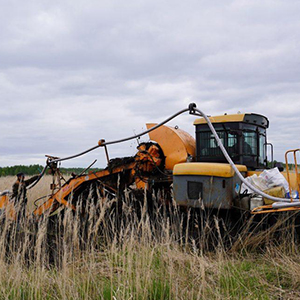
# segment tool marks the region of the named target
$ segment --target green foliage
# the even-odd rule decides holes
[[[278,290],[284,287],[287,289],[292,289],[291,283],[286,272],[281,268],[276,268],[273,264],[259,260],[247,260],[235,262],[231,261],[227,263],[224,260],[224,266],[223,266],[219,282],[220,293],[231,299],[270,299],[271,293],[270,286],[277,288]]]
[[[238,299],[238,298],[243,299],[247,298],[258,299],[268,299],[266,291],[264,285],[259,283],[259,277],[255,276],[255,272],[257,265],[254,261],[252,264],[248,261],[245,261],[238,264],[234,264],[230,263],[225,266],[221,275],[220,280],[220,288],[226,296],[231,298]]]
[[[110,281],[109,280],[105,280],[102,288],[103,290],[103,299],[105,300],[109,300],[113,299],[113,292],[116,288],[112,286]]]
[[[285,171],[286,167],[286,166],[285,162],[279,162],[275,160],[274,161],[274,162],[267,161],[267,168],[273,168],[277,165],[275,164],[281,164]],[[290,163],[288,164],[289,170],[294,170],[295,168],[295,164]],[[298,166],[299,169],[300,167],[300,165],[296,165]]]
[[[43,170],[43,166],[35,164],[36,165],[31,165],[27,166],[23,165],[18,165],[7,167],[0,167],[0,176],[13,176],[21,172],[27,175],[34,175],[38,174]]]
[[[153,279],[152,283],[152,287],[149,289],[150,299],[157,300],[171,299],[171,293],[170,286],[168,282],[168,281],[160,279],[161,280]]]
[[[22,165],[18,165],[7,167],[0,167],[0,177],[9,176],[14,176],[21,172],[25,174],[26,175],[34,175],[38,174],[42,171],[44,167],[40,165],[36,164],[34,165],[28,165],[30,166]],[[61,168],[60,171],[64,174],[70,174],[72,173],[79,174],[85,170],[85,168]],[[97,168],[92,168],[88,170],[91,171],[97,171],[102,170]]]
[[[288,164],[289,168],[289,170],[295,170],[295,164]],[[300,165],[297,164],[299,170],[300,166]],[[285,168],[285,165],[284,166]]]
[[[69,174],[73,173],[78,174],[82,173],[86,168],[60,168],[61,173],[64,174]],[[100,171],[103,169],[97,168],[91,168],[86,171],[88,172],[95,172]]]

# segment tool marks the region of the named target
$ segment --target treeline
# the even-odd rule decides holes
[[[64,174],[72,174],[70,173],[80,174],[87,169],[85,168],[60,168],[61,173]],[[103,170],[104,169],[96,168],[91,168],[86,171],[87,172],[95,172]]]
[[[288,164],[289,168],[289,170],[295,170],[295,164]],[[298,173],[300,169],[300,165],[297,164],[298,171]],[[286,170],[286,166],[284,163],[283,165]]]
[[[23,165],[18,165],[7,167],[0,167],[0,176],[6,176],[15,175],[21,172],[27,175],[34,175],[38,174],[43,170],[43,166],[35,164],[36,165],[31,165],[27,166]]]
[[[286,170],[286,166],[285,162],[279,162],[275,160],[274,161],[273,163],[269,161],[267,162],[267,166],[268,168],[272,168],[276,166],[281,165],[284,169],[285,170]],[[289,163],[288,166],[289,170],[295,170],[295,164],[293,164]],[[300,169],[300,165],[298,164],[297,165],[299,171]]]
[[[21,172],[29,176],[38,174],[42,171],[44,167],[42,165],[34,164],[36,165],[31,165],[27,166],[23,165],[18,165],[7,167],[0,167],[0,177],[7,176],[14,176]],[[61,173],[68,175],[66,174],[69,174],[74,173],[79,174],[85,170],[85,168],[62,168],[60,169]],[[91,171],[98,171],[101,169],[93,168],[92,168],[88,170]]]

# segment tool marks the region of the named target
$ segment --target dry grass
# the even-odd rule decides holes
[[[44,175],[36,187],[33,188],[28,190],[27,194],[28,198],[28,212],[32,211],[34,207],[34,201],[39,198],[43,196],[49,195],[51,193],[50,186],[51,182],[52,184],[52,176],[48,175]],[[12,186],[16,180],[16,176],[8,176],[4,177],[0,177],[0,191],[7,190],[12,190]],[[24,178],[28,180],[29,177]],[[43,201],[41,199],[40,203]]]
[[[212,216],[213,220],[191,228],[185,225],[186,219],[176,210],[169,214],[156,215],[155,221],[149,219],[145,202],[141,216],[136,215],[127,199],[125,199],[122,220],[116,219],[114,212],[111,208],[115,199],[107,199],[102,206],[89,205],[90,216],[85,219],[69,211],[56,217],[57,228],[50,227],[47,219],[41,220],[36,228],[33,223],[26,221],[19,226],[10,223],[3,219],[1,224],[0,251],[0,299],[225,299],[300,299],[300,270],[299,247],[295,242],[293,223],[281,219],[277,225],[258,232],[253,228],[242,232],[225,246],[221,237],[226,229],[220,228],[222,223]],[[47,193],[50,181],[48,177],[29,195],[30,199]],[[14,178],[0,178],[0,191],[13,183]],[[197,229],[202,232],[201,236],[196,234]]]

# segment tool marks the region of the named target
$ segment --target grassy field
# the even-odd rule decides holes
[[[28,206],[28,212],[33,210],[34,206],[34,200],[35,200],[42,196],[50,194],[50,185],[52,181],[52,176],[46,175],[41,179],[39,183],[36,187],[29,190],[28,190],[27,194],[29,203]],[[0,177],[0,191],[7,190],[12,190],[12,186],[18,177],[14,176],[7,176],[5,177]],[[25,180],[31,177],[26,176]]]
[[[285,228],[281,223],[276,233],[271,227],[254,235],[244,231],[225,246],[222,239],[218,236],[220,222],[213,220],[217,228],[212,248],[205,247],[213,231],[210,223],[204,224],[203,233],[199,239],[188,232],[189,227],[184,225],[184,220],[176,210],[170,215],[160,214],[155,222],[149,220],[146,205],[142,207],[142,217],[138,218],[128,204],[124,213],[125,222],[117,226],[118,221],[109,209],[114,199],[107,200],[100,208],[89,205],[90,217],[82,221],[81,217],[68,212],[56,218],[60,231],[51,232],[51,243],[47,232],[48,220],[40,220],[36,228],[28,221],[18,227],[3,219],[1,225],[0,254],[0,299],[221,299],[300,299],[300,266],[299,247],[295,242],[294,230],[289,224]],[[30,191],[29,198],[31,202],[29,209],[33,209],[32,200],[48,193],[51,178],[45,177],[41,183]],[[0,190],[8,189],[16,178],[0,178]]]

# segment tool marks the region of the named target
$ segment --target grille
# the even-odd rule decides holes
[[[187,182],[188,198],[192,200],[196,200],[202,198],[203,188],[203,184],[201,182],[197,182],[189,181]]]

